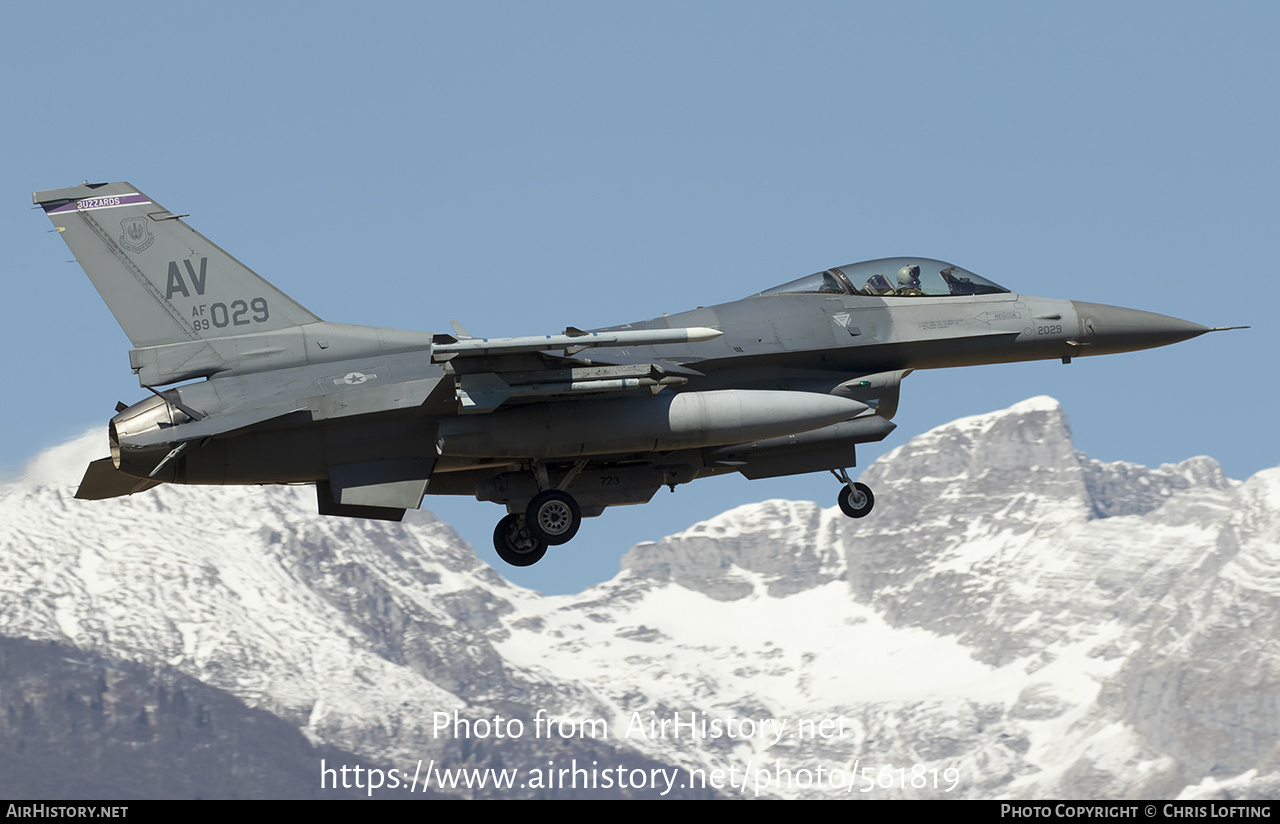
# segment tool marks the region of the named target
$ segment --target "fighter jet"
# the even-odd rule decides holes
[[[119,403],[107,429],[111,456],[90,463],[75,497],[99,500],[137,493],[161,484],[311,484],[321,514],[398,521],[428,495],[471,495],[507,508],[494,533],[494,546],[504,562],[526,567],[574,537],[583,518],[599,516],[610,506],[647,503],[658,489],[735,471],[751,479],[830,471],[839,483],[838,506],[851,518],[867,517],[875,505],[872,490],[849,477],[858,444],[883,440],[893,430],[901,383],[913,370],[1129,352],[1179,342],[1214,330],[1185,320],[1109,305],[1025,296],[950,263],[917,257],[883,259],[826,269],[736,301],[616,327],[524,337],[472,337],[458,322],[443,335],[324,322],[127,182],[78,186],[32,193],[132,342],[130,366],[150,396],[131,406]]]

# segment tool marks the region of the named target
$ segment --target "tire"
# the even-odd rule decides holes
[[[546,490],[535,496],[526,509],[525,522],[530,535],[535,539],[541,541],[550,546],[557,546],[567,543],[575,536],[581,524],[581,516],[579,506],[573,497],[567,493],[559,490]]]
[[[869,514],[874,506],[874,495],[869,487],[861,483],[843,486],[838,494],[838,505],[845,515],[851,518],[862,518]]]
[[[523,567],[535,564],[546,554],[547,544],[532,537],[524,526],[522,516],[515,514],[509,514],[499,521],[495,529],[493,541],[495,549],[502,560],[512,566]]]

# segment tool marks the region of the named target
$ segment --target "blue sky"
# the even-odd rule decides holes
[[[0,413],[0,468],[11,475],[40,450],[107,422],[115,402],[145,396],[128,369],[128,342],[42,214],[30,209],[30,190],[128,179],[327,321],[444,331],[455,317],[478,335],[523,335],[624,322],[728,300],[831,265],[905,253],[945,259],[1023,293],[1119,304],[1217,325],[1254,325],[1158,350],[1121,356],[916,373],[905,382],[897,434],[861,454],[863,464],[931,426],[1045,393],[1062,400],[1080,448],[1095,458],[1157,464],[1209,453],[1236,479],[1278,463],[1275,307],[1280,59],[1274,47],[1280,12],[1275,3],[524,3],[6,4],[0,21],[3,117],[0,216],[6,308],[0,339],[10,362]],[[738,504],[779,496],[835,503],[829,475],[760,482],[714,478],[586,522],[578,538],[514,580],[552,592],[611,576],[621,551]],[[487,557],[499,507],[467,499],[427,500]]]

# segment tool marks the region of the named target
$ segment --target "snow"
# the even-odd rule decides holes
[[[876,470],[896,485],[870,518],[855,522],[810,502],[771,500],[735,508],[660,541],[633,548],[619,577],[576,595],[545,597],[503,582],[442,523],[399,525],[317,517],[309,489],[291,488],[162,488],[124,499],[87,503],[69,498],[86,462],[106,454],[100,431],[47,451],[29,464],[21,481],[0,489],[0,631],[178,670],[291,721],[312,740],[385,762],[439,755],[446,743],[431,734],[433,712],[446,711],[484,718],[495,712],[606,719],[617,730],[633,719],[691,712],[699,717],[839,722],[846,737],[816,740],[756,738],[719,742],[622,737],[613,745],[671,764],[714,770],[767,756],[796,768],[876,762],[962,769],[966,797],[1118,796],[1136,775],[1166,794],[1242,793],[1276,779],[1273,767],[1229,777],[1200,775],[1147,735],[1169,709],[1127,697],[1128,679],[1202,655],[1206,645],[1255,644],[1238,660],[1267,672],[1256,637],[1272,637],[1280,590],[1280,467],[1241,483],[1226,481],[1208,458],[1157,469],[1091,462],[1073,451],[1058,402],[1042,397],[933,430],[881,458]],[[1232,671],[1222,672],[1220,690],[1236,689]],[[781,795],[823,797],[820,791],[792,789]],[[1095,474],[1087,497],[1081,467]],[[1094,518],[1094,505],[1120,514]],[[936,466],[984,468],[943,473]]]

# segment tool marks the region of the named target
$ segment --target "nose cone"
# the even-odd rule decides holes
[[[1076,301],[1072,301],[1078,315],[1080,327],[1080,342],[1090,345],[1090,354],[1133,351],[1167,345],[1198,336],[1212,330],[1199,324],[1164,315],[1121,307]]]

